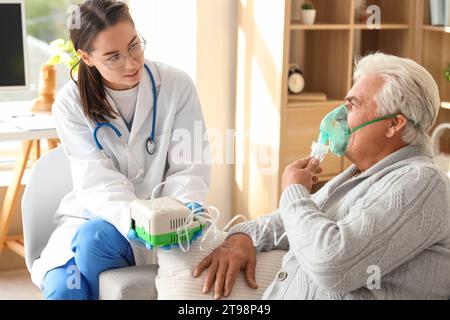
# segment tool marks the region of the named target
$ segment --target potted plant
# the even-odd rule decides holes
[[[445,77],[450,84],[450,63],[447,68],[447,69],[444,70],[444,73]]]
[[[302,20],[303,24],[310,25],[314,24],[316,17],[316,10],[313,4],[309,1],[305,1],[302,5]]]
[[[50,43],[50,47],[53,53],[53,55],[46,64],[52,65],[56,65],[62,62],[70,70],[78,63],[79,59],[79,55],[75,50],[72,41],[68,40],[69,41],[64,41],[64,39],[58,39]],[[76,73],[78,68],[74,68],[74,73]]]

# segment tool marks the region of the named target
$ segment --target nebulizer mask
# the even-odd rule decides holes
[[[340,157],[344,156],[347,150],[350,138],[353,133],[367,126],[387,119],[394,118],[400,114],[384,116],[365,123],[353,129],[349,128],[347,120],[348,116],[348,111],[345,105],[342,104],[327,115],[322,121],[320,127],[320,134],[317,142],[314,142],[311,148],[312,152],[311,157],[322,162],[324,159],[326,154],[330,151],[334,154]]]
[[[351,132],[347,124],[348,110],[344,105],[342,105],[332,111],[326,116],[323,119],[320,125],[320,132],[317,143],[313,141],[311,157],[323,161],[327,153],[331,150],[331,152],[339,156],[343,156],[347,148]]]

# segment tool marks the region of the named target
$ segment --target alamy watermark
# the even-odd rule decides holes
[[[368,29],[381,29],[381,9],[379,6],[375,5],[370,5],[367,9],[367,13],[370,15],[367,20],[367,25]]]
[[[168,160],[175,165],[199,164],[212,165],[234,165],[238,162],[239,165],[250,165],[262,175],[274,175],[278,174],[279,168],[279,149],[276,145],[276,141],[268,141],[265,143],[259,143],[253,142],[254,135],[249,131],[241,132],[237,133],[234,129],[217,129],[213,128],[205,129],[203,121],[194,121],[192,129],[180,128],[173,129],[169,135],[156,136],[157,152],[159,152],[158,147],[168,144]],[[243,155],[244,150],[237,150],[236,145],[237,140],[240,142],[245,141],[248,147]],[[166,150],[161,150],[161,152],[166,152]],[[305,153],[305,158],[309,155]]]
[[[81,289],[81,274],[79,270],[76,265],[71,265],[67,268],[66,272],[68,275],[66,282],[66,285],[67,289],[72,290],[77,290]]]
[[[67,8],[66,12],[69,16],[66,22],[66,25],[69,30],[77,30],[81,29],[81,11],[79,6],[75,5],[71,5]]]
[[[381,268],[376,265],[372,265],[367,268],[367,274],[369,274],[366,285],[369,290],[380,290],[381,288]]]

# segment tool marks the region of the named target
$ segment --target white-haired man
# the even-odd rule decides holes
[[[240,270],[244,270],[249,287],[256,287],[255,274],[256,252],[278,249],[288,250],[279,273],[264,295],[265,299],[448,299],[450,295],[450,188],[447,176],[437,168],[433,161],[428,133],[436,120],[440,105],[437,85],[429,73],[414,61],[379,53],[362,58],[356,65],[353,87],[345,99],[345,105],[348,110],[348,127],[352,129],[371,122],[351,135],[345,156],[354,163],[350,168],[329,182],[317,194],[309,195],[321,169],[318,162],[309,158],[298,160],[285,169],[282,184],[283,191],[279,208],[275,213],[259,219],[234,226],[225,242],[202,261],[193,272],[197,277],[208,267],[208,272],[204,286],[205,293],[214,285],[216,299],[229,295]],[[276,246],[274,236],[284,233],[288,235]],[[262,239],[255,246],[253,239]],[[372,120],[386,118],[380,122]]]

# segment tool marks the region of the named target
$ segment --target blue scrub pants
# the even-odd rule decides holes
[[[72,250],[75,256],[63,266],[50,270],[46,275],[44,279],[44,289],[43,294],[45,299],[52,300],[97,300],[99,297],[99,274],[107,270],[131,266],[135,265],[134,257],[132,249],[128,241],[113,225],[102,219],[94,219],[86,222],[80,227],[72,241]]]

